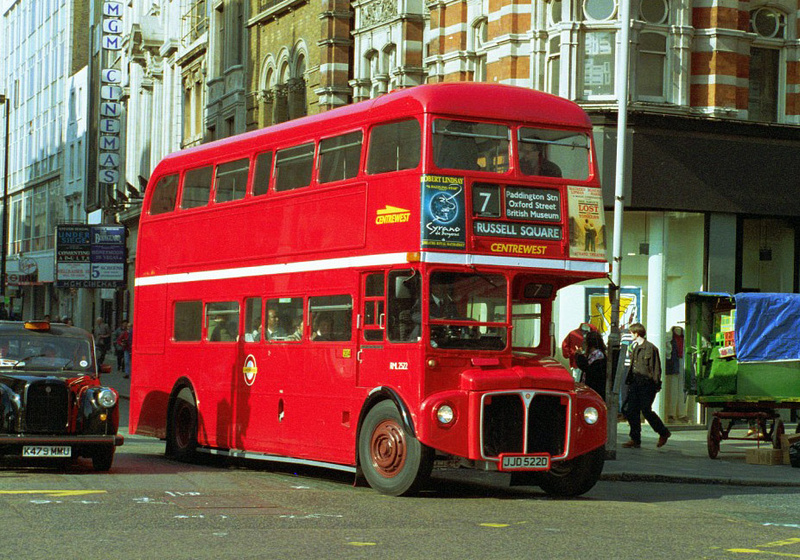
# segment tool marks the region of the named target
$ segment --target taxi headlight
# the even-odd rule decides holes
[[[441,424],[446,425],[451,423],[454,419],[454,412],[451,406],[445,404],[440,406],[437,410],[436,415],[437,419]]]
[[[599,417],[599,413],[597,409],[593,407],[587,407],[584,411],[584,419],[587,424],[592,425],[598,421]]]
[[[97,394],[97,401],[99,405],[106,408],[110,408],[114,406],[117,402],[117,396],[112,390],[107,388],[102,388]]]

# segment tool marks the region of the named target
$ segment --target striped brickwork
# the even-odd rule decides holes
[[[353,23],[353,13],[351,9],[349,0],[322,0],[323,9],[319,17],[321,23],[320,27],[318,43],[320,50],[320,82],[318,91],[320,110],[325,110],[346,104],[351,100],[351,90],[349,84],[351,67],[350,59],[353,42],[351,34]]]

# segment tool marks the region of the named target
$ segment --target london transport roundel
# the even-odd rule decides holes
[[[244,364],[243,371],[245,383],[249,386],[252,386],[255,380],[258,370],[256,361],[255,357],[251,354],[246,357]]]

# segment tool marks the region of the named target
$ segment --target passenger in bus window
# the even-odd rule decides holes
[[[436,155],[436,165],[441,168],[468,170],[476,171],[480,169],[478,162],[478,149],[475,138],[467,135],[473,133],[471,123],[460,121],[452,121],[447,125]]]
[[[215,319],[215,325],[209,340],[212,342],[228,342],[237,340],[236,329],[221,317]]]
[[[280,325],[280,319],[275,309],[268,309],[267,316],[267,340],[281,340],[286,338],[287,334],[286,330]]]
[[[325,315],[319,315],[315,317],[314,324],[315,322],[314,330],[310,338],[315,341],[330,341],[334,340],[332,335],[333,325],[332,319]]]
[[[302,317],[297,320],[294,329],[292,333],[286,337],[286,340],[293,341],[298,341],[302,340],[303,330],[303,321]]]
[[[431,289],[430,305],[429,309],[431,318],[441,319],[456,318],[458,314],[457,307],[451,296],[452,285],[448,275],[442,274],[437,274],[432,278],[430,291]]]
[[[527,142],[519,142],[519,158],[520,168],[523,174],[551,177],[562,177],[562,172],[559,166],[547,158],[546,145],[541,143]]]

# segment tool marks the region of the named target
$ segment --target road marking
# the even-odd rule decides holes
[[[769,551],[765,551],[756,549],[727,549],[727,552],[736,553],[759,554],[771,555],[776,556],[794,558],[800,558],[800,555],[796,554],[782,553]]]
[[[509,524],[495,523],[482,523],[479,525],[485,527],[498,528],[502,528],[509,527]]]
[[[104,490],[0,490],[0,494],[7,495],[19,495],[44,494],[53,497],[59,497],[78,496],[90,494],[104,494],[108,492]]]
[[[376,546],[377,544],[378,543],[370,542],[348,542],[347,545],[354,546]]]

